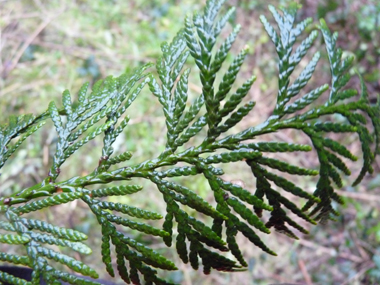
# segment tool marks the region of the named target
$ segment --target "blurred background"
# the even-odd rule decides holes
[[[40,113],[46,110],[49,102],[53,100],[60,103],[62,91],[69,89],[73,97],[82,84],[112,75],[116,76],[148,62],[155,62],[160,53],[160,43],[170,41],[180,28],[187,13],[202,10],[205,0],[168,1],[148,0],[98,0],[86,1],[0,0],[0,124],[6,123],[9,114]],[[214,271],[208,276],[192,270],[190,266],[181,263],[173,248],[167,249],[161,240],[148,238],[124,229],[127,233],[177,262],[179,270],[174,272],[162,272],[161,276],[173,282],[184,284],[266,284],[287,282],[297,284],[380,284],[380,161],[376,160],[374,175],[366,177],[362,184],[354,188],[349,185],[360,171],[361,163],[351,164],[352,176],[345,178],[344,187],[337,192],[345,199],[345,206],[336,206],[341,215],[336,222],[311,227],[305,224],[311,233],[295,241],[276,233],[261,237],[280,256],[276,257],[267,255],[240,236],[239,241],[249,264],[248,271],[239,273],[221,273]],[[316,25],[319,18],[325,18],[331,30],[339,32],[338,45],[348,54],[355,55],[354,67],[364,76],[373,104],[380,91],[380,2],[376,0],[298,0],[302,7],[298,14],[299,20],[313,16]],[[223,39],[237,23],[242,24],[242,31],[232,51],[234,55],[247,44],[251,49],[240,75],[240,84],[253,73],[257,78],[248,98],[257,102],[257,106],[238,128],[242,129],[260,123],[272,113],[277,91],[277,58],[273,47],[259,20],[259,15],[264,14],[273,24],[273,19],[267,9],[267,5],[286,6],[290,0],[226,0],[226,8],[235,5],[237,9],[230,24],[221,35]],[[53,125],[49,123],[26,142],[3,168],[0,178],[0,195],[4,196],[39,182],[46,177],[55,149],[56,138]],[[133,153],[131,164],[155,157],[163,148],[165,125],[158,101],[145,89],[128,112],[132,120],[114,147],[116,153],[128,150]],[[100,271],[101,278],[108,279],[100,260],[100,232],[96,221],[85,205],[79,202],[60,206],[41,213],[38,218],[83,231],[91,237],[88,243],[95,251],[91,256],[74,256]],[[90,173],[96,166],[100,155],[101,141],[96,139],[65,163],[60,179]],[[141,181],[145,189],[137,194],[119,199],[119,201],[165,214],[165,205],[154,186]],[[321,50],[322,58],[309,85],[308,90],[329,82],[330,74],[320,36],[306,57],[309,61],[315,51]],[[248,190],[254,191],[255,182],[248,170],[236,165],[225,169],[226,175],[222,178],[244,184]],[[294,131],[283,131],[260,139],[302,143],[310,143],[306,137]],[[213,195],[203,179],[181,181],[208,201],[213,202]],[[292,156],[292,162],[304,167],[316,168],[318,164],[314,153]],[[199,95],[201,88],[194,63],[189,60],[186,64],[194,70],[189,87],[191,96]],[[288,177],[307,191],[312,192],[317,181],[313,178]],[[333,137],[342,141],[355,154],[362,157],[356,137]],[[13,252],[19,249],[0,245],[1,251]],[[358,78],[353,78],[348,85],[358,88]],[[226,61],[231,62],[234,56],[230,55]],[[297,204],[305,202],[295,199]],[[280,159],[290,159],[281,155]],[[307,61],[302,61],[304,67]]]

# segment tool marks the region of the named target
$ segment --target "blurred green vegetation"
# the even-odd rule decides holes
[[[104,0],[82,1],[64,1],[22,0],[0,2],[1,53],[0,58],[0,122],[4,123],[9,114],[40,113],[46,110],[49,100],[59,101],[63,90],[68,89],[74,94],[84,82],[93,83],[100,78],[129,71],[145,62],[154,62],[159,55],[161,42],[171,39],[182,26],[186,13],[200,10],[205,1],[197,0],[180,1],[176,0],[165,1],[154,0],[108,1]],[[349,178],[340,193],[347,201],[346,206],[338,208],[342,214],[337,222],[310,228],[311,233],[297,242],[278,234],[272,235],[268,244],[277,251],[280,257],[267,256],[242,238],[241,243],[247,246],[242,250],[250,264],[248,272],[229,274],[213,272],[208,277],[181,263],[174,250],[168,250],[161,241],[140,239],[168,257],[177,261],[179,271],[167,273],[166,279],[183,284],[265,284],[286,282],[307,284],[311,280],[317,284],[378,284],[380,280],[380,174],[370,177],[354,190],[349,185]],[[304,0],[298,17],[325,18],[331,29],[339,32],[339,46],[356,56],[355,67],[365,76],[371,98],[375,99],[380,90],[380,3],[376,0],[326,0],[322,1]],[[233,49],[235,53],[247,43],[250,47],[250,55],[241,74],[241,81],[247,79],[253,72],[258,78],[251,91],[250,98],[258,102],[249,121],[243,121],[242,125],[255,125],[269,116],[274,105],[277,85],[276,60],[274,51],[258,19],[260,14],[267,14],[267,4],[287,5],[291,0],[236,0],[227,1],[227,5],[236,6],[235,22],[242,25],[241,36]],[[163,149],[165,124],[157,101],[145,89],[130,110],[131,123],[116,143],[115,152],[131,151],[134,155],[130,163],[140,162],[156,155]],[[4,168],[0,180],[0,194],[5,195],[40,182],[47,174],[55,146],[53,126],[49,124],[28,140],[23,149],[19,150]],[[96,222],[83,205],[79,203],[66,205],[48,212],[41,218],[75,228],[89,234],[92,238],[88,243],[95,251],[91,257],[79,257],[101,273],[103,269],[98,249],[100,232]],[[66,163],[62,170],[62,179],[85,174],[98,164],[100,141],[94,141]],[[145,190],[122,202],[164,213],[165,205],[151,185],[141,182]],[[251,176],[241,168],[236,168],[234,164],[225,179],[238,181],[253,191],[255,184]],[[204,198],[212,202],[212,195],[203,180],[184,180],[184,184],[195,190]],[[294,132],[284,131],[266,138],[270,140],[308,143],[307,139]],[[312,79],[314,85],[327,83],[330,75],[328,68],[322,61]],[[303,167],[316,167],[315,156],[310,154],[292,158]],[[312,192],[316,180],[296,178],[295,183]],[[190,93],[199,94],[198,78],[190,78]],[[361,153],[353,137],[346,142],[354,153]],[[361,169],[359,163],[353,166],[353,176]],[[14,249],[1,246],[1,250],[10,252]],[[374,172],[379,173],[379,161]],[[358,82],[353,80],[351,84],[358,87]],[[189,66],[195,69],[195,64],[188,62]],[[56,216],[64,217],[58,222]],[[131,230],[128,234],[137,234]],[[104,273],[101,278],[108,278]]]

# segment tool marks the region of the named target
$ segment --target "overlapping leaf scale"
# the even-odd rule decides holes
[[[358,133],[361,144],[362,151],[363,155],[363,165],[361,170],[358,176],[355,180],[352,185],[355,186],[359,184],[362,180],[367,172],[369,173],[373,173],[372,162],[374,159],[374,155],[370,147],[370,143],[373,141],[373,137],[370,134],[367,128],[361,125],[357,125],[357,133]]]
[[[3,146],[0,143],[0,147],[2,146],[2,151],[1,149],[0,156],[0,170],[2,167],[9,158],[21,145],[25,140],[35,132],[41,128],[45,123],[44,121],[42,122],[35,124],[37,125],[32,125],[29,127],[27,129],[23,134],[17,141],[16,143],[10,146],[8,145],[3,145]]]
[[[204,127],[207,123],[207,116],[203,116],[199,118],[188,128],[186,130],[179,138],[175,140],[174,145],[176,147],[180,146],[184,144],[189,141],[189,140],[200,132]]]
[[[168,247],[170,247],[172,243],[172,239],[171,237],[173,233],[173,220],[174,216],[172,211],[170,209],[170,204],[172,203],[167,202],[167,213],[165,216],[165,220],[162,227],[164,228],[162,229],[170,234],[170,236],[169,237],[165,237],[163,238],[165,243]]]
[[[94,197],[98,197],[117,196],[121,196],[129,194],[133,194],[137,192],[142,190],[143,187],[139,185],[120,185],[122,186],[117,186],[92,190],[91,191],[91,196]]]
[[[84,83],[80,88],[77,95],[78,99],[79,105],[78,105],[75,113],[78,115],[79,115],[86,110],[85,109],[84,106],[86,105],[85,102],[87,98],[86,98],[89,85],[88,81],[87,83]],[[73,118],[74,120],[76,119],[74,118]]]
[[[282,116],[286,113],[291,113],[303,108],[315,100],[318,96],[318,92],[314,93],[310,93],[287,108],[285,113],[284,111],[285,105],[292,97],[296,96],[309,80],[314,71],[319,58],[319,53],[317,52],[309,63],[289,88],[290,76],[297,65],[306,54],[317,36],[317,32],[313,31],[297,48],[295,52],[291,55],[296,39],[312,21],[311,17],[297,24],[294,28],[295,17],[297,8],[292,3],[287,9],[283,9],[283,16],[272,6],[269,7],[280,31],[280,37],[272,26],[263,15],[260,19],[264,26],[268,34],[275,46],[279,57],[279,86],[277,103],[274,114]]]
[[[225,244],[225,242],[210,228],[200,221],[188,215],[184,212],[182,210],[182,214],[186,215],[188,224],[192,226],[193,228],[204,236],[209,239],[213,242],[219,244],[220,246],[224,246]]]
[[[193,269],[197,270],[199,268],[199,264],[198,253],[197,248],[198,248],[196,243],[194,242],[190,242],[190,250],[189,257],[190,265],[191,265]]]
[[[184,232],[180,229],[181,225],[179,224],[178,226],[178,230],[179,232],[176,238],[176,249],[179,256],[184,263],[188,263],[188,254],[186,242],[186,236]]]
[[[183,176],[196,175],[203,172],[201,170],[194,166],[185,166],[183,167],[175,167],[164,171],[159,174],[161,178],[170,177]],[[215,167],[210,167],[209,170],[215,175],[223,175],[224,173],[223,169]]]
[[[342,61],[342,52],[340,48],[336,48],[336,43],[337,35],[332,35],[324,19],[320,19],[320,29],[322,33],[326,48],[330,64],[330,68],[332,77],[332,84],[329,99],[329,103],[336,103],[340,98],[338,91],[347,84],[350,78],[350,74],[346,73],[354,59],[353,55],[348,57]]]
[[[183,195],[183,197],[186,197],[186,204],[192,208],[211,217],[225,219],[226,217],[221,213],[214,209],[210,204],[195,193],[186,187],[173,182],[171,182],[164,180],[151,177],[152,181],[158,186],[163,186],[167,189],[171,189],[178,193]]]
[[[297,66],[302,59],[310,48],[314,42],[318,35],[318,31],[314,30],[315,31],[312,31],[308,37],[302,41],[300,45],[297,47],[295,51],[291,56],[289,60],[289,64],[294,67]],[[289,90],[288,93],[289,95]]]
[[[230,198],[226,199],[227,204],[231,207],[244,219],[251,225],[263,232],[266,233],[270,233],[270,232],[256,215],[252,213],[252,211],[246,207],[243,203],[239,202],[236,198],[232,197],[228,197]]]
[[[301,218],[307,221],[312,224],[316,224],[316,222],[307,215],[301,210],[293,203],[276,191],[272,189],[269,189],[269,193],[267,192],[270,195],[274,197],[275,197],[276,200],[287,208],[295,214]]]
[[[26,266],[30,266],[31,263],[29,257],[27,256],[22,256],[18,255],[10,254],[4,252],[0,252],[0,261],[5,262],[16,264],[18,264]]]
[[[204,97],[205,96],[201,95],[200,96],[196,98],[192,104],[187,112],[185,112],[185,113],[179,121],[176,127],[176,133],[181,133],[187,126],[188,128],[189,123],[194,120],[194,119],[197,115],[204,104]]]
[[[347,158],[353,161],[357,161],[357,157],[352,154],[346,147],[339,143],[329,138],[323,138],[321,141],[322,145],[341,155],[342,156]]]
[[[295,222],[287,216],[284,216],[283,218],[284,222],[285,222],[302,233],[305,234],[309,234],[309,231],[307,230],[306,229]],[[296,239],[298,239],[297,236]]]
[[[232,221],[227,221],[226,224],[226,239],[228,246],[229,249],[234,256],[239,262],[243,267],[247,267],[248,265],[243,256],[235,237],[238,231]]]
[[[87,121],[75,132],[71,133],[71,134],[68,139],[70,142],[74,141],[81,135],[98,122],[106,116],[109,111],[110,111],[111,107],[106,107],[108,108],[105,108],[98,113],[96,114]]]
[[[334,132],[338,133],[343,132],[356,132],[358,127],[347,124],[343,124],[330,122],[324,122],[322,123],[315,123],[312,128],[317,132],[322,132],[320,131],[327,132]]]
[[[138,242],[121,234],[122,233],[118,233],[118,238],[123,242],[134,248],[138,251],[146,258],[148,258],[152,260],[158,264],[160,268],[168,270],[177,270],[177,268],[174,263],[170,261],[150,248],[149,248]]]
[[[202,92],[205,99],[207,114],[207,123],[209,127],[209,134],[214,135],[216,125],[220,122],[218,114],[219,104],[222,99],[226,96],[233,82],[235,81],[236,75],[244,58],[243,55],[238,56],[231,66],[222,80],[219,92],[215,94],[213,85],[216,77],[216,73],[220,68],[237,34],[237,29],[231,34],[216,53],[214,61],[212,61],[212,50],[217,37],[231,16],[233,9],[230,9],[214,26],[213,22],[220,8],[220,1],[214,8],[213,16],[210,19],[206,8],[204,15],[195,14],[192,21],[188,16],[185,22],[185,35],[188,47],[192,56],[200,70],[200,77],[202,85]]]
[[[32,285],[32,283],[30,282],[28,282],[23,279],[18,278],[12,275],[5,272],[0,271],[0,281],[4,282],[8,282],[6,284],[24,285]]]
[[[229,191],[229,192],[243,201],[248,203],[252,205],[257,208],[264,209],[270,211],[274,209],[270,206],[266,204],[260,199],[253,195],[251,193],[240,186],[236,184],[234,184],[230,182],[224,181],[220,178],[216,178],[217,181],[221,187],[225,190]]]
[[[101,134],[111,126],[112,126],[114,122],[110,121],[96,128],[93,132],[89,133],[86,137],[78,141],[70,146],[65,150],[63,155],[59,161],[60,163],[57,163],[56,167],[60,166],[60,164],[70,156],[81,147],[85,144],[92,140],[96,137]]]
[[[215,22],[214,27],[214,32],[215,38],[217,38],[226,24],[231,18],[236,9],[234,8],[236,7],[230,7],[226,13],[222,15],[221,15],[220,19]],[[221,0],[222,5],[225,1],[226,0]],[[216,10],[218,13],[220,9],[218,8]],[[207,20],[207,17],[206,18]]]
[[[111,248],[110,239],[111,241],[111,236],[114,231],[114,227],[109,225],[109,224],[104,221],[101,225],[102,226],[101,251],[102,256],[102,260],[106,267],[106,270],[110,276],[114,277],[115,275],[114,270],[112,265]]]
[[[185,50],[180,56],[177,61],[172,70],[171,76],[173,81],[175,81],[177,80],[180,73],[190,53],[188,50]],[[187,75],[186,74],[187,71],[184,72],[186,78]],[[183,37],[183,34],[181,34],[181,37]],[[184,100],[184,98],[180,99],[183,100]],[[182,86],[185,87],[185,86],[186,85]],[[182,89],[185,90],[185,88]],[[187,87],[186,88],[187,90]]]
[[[128,284],[130,284],[131,280],[130,280],[128,271],[126,265],[124,257],[124,254],[119,250],[117,250],[116,253],[116,258],[117,268],[120,276],[122,280]]]
[[[186,262],[188,261],[187,252],[187,248],[184,240],[186,235],[190,240],[196,240],[203,243],[207,244],[207,245],[224,251],[228,249],[224,247],[225,242],[220,239],[213,231],[204,224],[198,220],[190,216],[185,212],[179,209],[178,205],[171,200],[164,196],[166,201],[168,205],[168,214],[171,213],[174,215],[178,224],[179,237],[177,237],[176,247],[182,259]],[[162,184],[158,184],[160,189],[167,188]],[[169,222],[171,225],[171,216]],[[190,226],[194,228],[194,230],[191,229]],[[191,251],[190,253],[190,260],[191,258]]]
[[[190,202],[190,206],[186,197],[182,195],[170,190],[165,186],[162,184],[157,184],[157,186],[160,192],[164,195],[165,201],[169,198],[181,203],[181,204],[186,205],[188,205],[196,210],[200,212],[202,212],[201,208],[200,210],[196,205],[192,205]],[[177,205],[174,203],[173,203],[173,204]]]
[[[228,250],[228,248],[223,244],[217,241],[218,242],[216,242],[209,238],[204,235],[203,235],[196,231],[189,228],[189,230],[186,234],[191,236],[191,238],[194,238],[200,242],[208,246],[219,250],[223,252],[227,252]]]
[[[71,284],[90,285],[100,285],[102,284],[94,281],[90,281],[71,274],[63,272],[58,270],[54,270],[52,267],[48,266],[45,268],[47,269],[45,270],[52,274],[51,275],[52,277],[53,275],[55,279],[58,279]]]
[[[341,178],[338,172],[329,164],[327,167],[328,167],[328,170],[329,176],[336,185],[339,188],[343,187],[343,183]]]
[[[3,229],[7,231],[11,231],[15,232],[16,230],[15,228],[11,223],[3,221],[0,221],[0,229]]]
[[[176,167],[162,172],[162,177],[180,177],[187,176],[196,175],[200,173],[200,170],[193,166],[187,166],[183,167]]]
[[[87,103],[87,104],[83,106],[83,114],[82,114],[76,118],[76,124],[78,125],[88,120],[101,111],[105,108],[107,108],[107,105],[110,101],[111,97],[105,95],[108,95],[108,90],[106,89],[101,93],[105,93],[102,95],[105,97],[98,97],[94,96],[89,102],[91,101],[93,103]],[[94,92],[94,88],[96,88],[95,84],[93,87],[93,94]]]
[[[188,55],[188,51],[185,51],[186,45],[182,31],[177,34],[177,35],[171,44],[163,43],[161,47],[163,54],[158,60],[156,66],[157,72],[162,83],[161,87],[152,75],[150,78],[150,82],[149,84],[151,92],[158,97],[160,103],[162,104],[164,113],[166,119],[167,133],[167,147],[173,147],[174,140],[178,137],[179,132],[177,132],[176,128],[179,119],[186,105],[187,97],[187,84],[188,76],[190,71],[186,70],[182,75],[174,90],[174,94],[172,96],[172,90],[179,74],[185,62]]]
[[[36,201],[29,202],[22,206],[16,208],[17,213],[27,213],[39,210],[48,207],[61,204],[67,203],[73,201],[82,197],[84,193],[80,192],[73,192],[71,193],[62,193],[43,199]]]
[[[225,193],[222,188],[219,184],[217,179],[218,179],[210,170],[211,167],[202,162],[195,163],[198,168],[202,170],[204,176],[207,180],[209,184],[211,189],[214,193],[214,197],[216,202],[217,202],[217,206],[216,209],[225,216],[227,216],[230,212],[230,210],[225,200]],[[224,219],[219,217],[215,217],[217,218],[214,218],[212,229],[217,235],[221,237],[222,235],[222,231],[223,227]]]
[[[266,245],[254,231],[245,223],[241,221],[235,216],[231,214],[228,217],[230,221],[232,221],[235,226],[239,232],[241,232],[248,240],[261,249],[265,252],[266,252],[272,255],[276,256],[277,254],[269,248]]]
[[[284,110],[284,113],[289,114],[293,113],[304,108],[309,105],[320,97],[325,91],[329,89],[329,85],[325,84],[318,88],[313,90],[291,104],[286,106]]]
[[[287,13],[291,10],[285,9],[284,8],[282,17],[278,12],[273,6],[269,5],[268,7],[274,18],[280,31],[281,49],[278,53],[279,57],[279,64],[278,62],[279,70],[279,84],[278,101],[281,102],[286,94],[286,88],[288,84],[289,80],[289,76],[292,70],[293,69],[288,69],[289,64],[288,61],[292,50],[292,46],[295,41],[295,36],[291,37],[292,33],[291,33],[295,18],[295,13]]]
[[[311,135],[312,142],[317,151],[318,158],[321,166],[320,167],[319,179],[316,186],[316,190],[314,191],[313,195],[320,198],[321,202],[317,204],[314,208],[309,214],[309,216],[315,216],[314,220],[320,220],[321,222],[325,222],[330,218],[330,214],[334,212],[331,203],[331,198],[334,191],[330,181],[330,174],[331,166],[329,163],[326,153],[323,148],[323,139],[320,137],[315,135]],[[311,201],[308,201],[302,209],[302,211],[307,211],[312,205]]]
[[[104,163],[106,165],[111,165],[127,161],[128,160],[132,157],[132,153],[128,151],[127,151],[118,155],[107,159]]]
[[[175,125],[177,126],[179,119],[182,115],[185,109],[187,101],[188,95],[187,96],[188,86],[188,78],[190,73],[190,69],[186,69],[182,75],[181,75],[174,92],[174,100],[176,105],[175,108],[174,113],[174,117]],[[175,132],[178,134],[176,129]]]
[[[41,256],[47,257],[48,258],[65,265],[76,272],[78,272],[86,276],[89,276],[93,278],[97,278],[99,277],[96,271],[85,264],[84,263],[70,257],[66,255],[62,254],[50,249],[39,247],[37,247],[38,254]]]
[[[307,169],[293,165],[290,164],[279,160],[261,156],[255,159],[256,162],[260,164],[265,165],[271,168],[276,169],[282,172],[286,172],[290,174],[299,175],[309,175],[313,176],[318,175],[319,172],[317,170]]]
[[[223,124],[217,127],[215,131],[215,135],[217,136],[227,131],[233,127],[238,123],[246,116],[247,116],[249,112],[253,109],[256,103],[252,101],[247,102],[247,103],[240,107],[234,112],[231,115]]]
[[[45,243],[52,245],[56,245],[66,247],[68,247],[74,250],[83,254],[91,254],[92,250],[86,245],[82,243],[78,242],[73,242],[69,240],[54,237],[54,236],[50,235],[37,233],[33,232],[29,232],[28,235],[32,239],[38,242]]]
[[[59,136],[64,136],[64,134],[63,133],[64,129],[62,125],[62,121],[60,117],[58,109],[55,103],[52,100],[49,105],[48,110],[54,125]]]
[[[313,220],[300,209],[293,203],[276,191],[272,189],[270,184],[264,175],[268,172],[253,161],[247,161],[248,165],[250,165],[253,174],[257,180],[257,188],[261,193],[256,192],[255,194],[262,198],[265,196],[268,199],[269,203],[274,209],[271,213],[271,217],[266,226],[270,227],[274,226],[276,230],[286,234],[293,238],[297,238],[285,225],[286,220],[291,220],[289,217],[285,219],[287,216],[286,212],[281,208],[281,204],[283,205],[295,214],[309,222],[315,225],[315,221]],[[293,221],[292,225],[293,224],[297,224],[297,228],[302,228],[300,225]],[[313,200],[309,200],[310,205],[315,203]],[[257,215],[261,214],[259,211]],[[257,209],[254,210],[257,212]]]
[[[317,203],[320,202],[320,199],[306,192],[288,180],[282,177],[272,173],[263,169],[263,175],[269,180],[274,182],[277,186],[294,195],[300,197],[313,201]]]
[[[26,235],[10,234],[0,234],[0,241],[1,243],[14,244],[25,244],[29,242],[31,238]]]
[[[254,232],[251,228],[244,223],[239,220],[236,216],[231,213],[228,207],[226,199],[224,195],[224,191],[222,189],[219,185],[218,178],[213,176],[207,169],[206,165],[198,164],[198,167],[202,168],[205,176],[209,182],[211,188],[214,192],[214,197],[218,204],[216,209],[221,212],[228,217],[227,221],[232,221],[238,230],[244,235],[254,244],[263,250],[271,254],[276,254],[268,248]],[[213,230],[220,235],[221,235],[222,226],[223,220],[214,219]]]
[[[326,155],[329,162],[344,173],[346,175],[350,175],[351,173],[347,166],[339,157],[334,154],[327,151],[326,150]]]
[[[215,103],[219,105],[220,102],[225,99],[227,95],[230,91],[237,77],[237,75],[240,70],[241,66],[243,63],[248,52],[248,48],[247,47],[243,49],[233,61],[224,75],[219,85],[217,93],[215,95]]]
[[[314,220],[319,221],[323,224],[324,223],[331,219],[331,215],[335,212],[331,204],[331,197],[334,190],[327,175],[323,175],[318,181],[314,195],[321,198],[321,202],[316,206],[314,208],[309,214],[309,216],[314,216]],[[308,202],[302,210],[306,211],[309,207]]]
[[[303,87],[305,87],[315,70],[317,64],[320,58],[320,54],[318,51],[313,57],[312,59],[297,78],[294,82],[287,90],[287,98],[289,98],[285,101],[289,101],[291,97],[293,97],[297,95]]]
[[[255,81],[257,76],[253,76],[250,78],[241,85],[236,91],[236,92],[231,95],[226,102],[219,112],[219,120],[226,116],[236,109],[236,108],[246,96],[248,93],[251,87]]]
[[[131,266],[130,267],[130,278],[133,284],[141,284],[137,269],[135,267]]]
[[[216,73],[219,71],[229,52],[231,48],[233,43],[234,43],[239,32],[241,28],[242,27],[238,24],[225,40],[215,54],[214,59],[211,66],[211,72]]]
[[[146,224],[129,220],[125,218],[120,217],[113,215],[109,214],[106,216],[108,221],[121,225],[125,226],[138,231],[143,232],[147,234],[164,237],[169,235],[169,233]]]
[[[291,143],[273,142],[258,142],[260,143],[255,143],[241,144],[238,146],[239,148],[243,147],[249,148],[262,152],[284,152],[305,151],[310,151],[312,150],[311,146]]]
[[[190,250],[197,253],[202,260],[204,268],[203,272],[206,274],[210,274],[210,269],[213,268],[219,271],[234,271],[242,267],[237,265],[235,261],[229,259],[215,252],[211,251],[207,249],[197,240],[193,238],[190,238],[191,243]]]
[[[26,114],[28,115],[22,115],[18,116],[12,115],[8,118],[9,121],[7,125],[0,125],[0,158],[7,151],[6,147],[12,139],[24,133],[32,126],[36,119],[36,117],[31,114]]]
[[[204,163],[208,164],[215,163],[226,163],[240,161],[248,159],[256,159],[262,156],[263,155],[259,152],[248,148],[241,148],[241,149],[209,156],[208,157],[204,159]]]
[[[176,268],[173,263],[157,253],[132,239],[126,237],[121,233],[116,231],[116,228],[109,222],[114,222],[150,234],[155,235],[168,236],[168,233],[144,224],[134,222],[111,215],[103,211],[98,203],[87,196],[85,199],[92,209],[98,216],[98,220],[102,227],[103,240],[102,245],[102,251],[103,261],[106,265],[106,269],[112,276],[114,273],[111,263],[110,247],[110,239],[115,246],[117,258],[118,269],[123,276],[123,280],[132,280],[138,278],[138,274],[135,276],[127,273],[124,261],[124,257],[129,260],[131,270],[136,267],[144,276],[145,280],[160,280],[154,276],[147,277],[146,274],[151,274],[155,275],[157,272],[149,267],[142,264],[142,262],[161,268],[168,270],[175,270]],[[129,245],[143,254],[141,255],[128,249]]]
[[[169,284],[156,276],[157,272],[156,270],[144,264],[148,264],[155,267],[163,267],[159,263],[141,254],[134,251],[130,250],[128,246],[122,238],[125,237],[120,232],[116,232],[112,237],[112,241],[116,248],[118,254],[128,260],[130,269],[127,279],[131,281],[135,284],[140,284],[138,271],[142,274],[145,280],[149,284]],[[123,272],[127,270],[124,264]],[[127,274],[128,275],[128,273],[123,273],[124,275]]]
[[[347,90],[339,91],[337,92],[336,97],[336,101],[344,100],[347,99],[352,98],[352,97],[357,95],[358,93],[359,92],[355,89],[345,89]]]
[[[39,220],[22,218],[21,217],[20,222],[30,229],[36,229],[42,232],[44,232],[49,233],[58,237],[72,241],[82,241],[88,239],[87,235],[84,234],[78,231],[61,227],[55,226],[49,223]]]
[[[157,219],[162,219],[163,217],[159,214],[149,211],[140,209],[135,207],[124,205],[126,204],[117,203],[102,201],[98,201],[97,205],[103,209],[106,209],[120,212],[127,215],[139,218],[146,219],[156,220]]]
[[[375,154],[380,154],[380,120],[377,119],[380,117],[380,96],[378,96],[377,99],[377,104],[371,107],[370,110],[369,115],[371,119],[374,128],[375,146]]]
[[[277,232],[284,234],[289,237],[293,239],[298,240],[298,237],[289,229],[285,223],[285,219],[286,215],[285,216],[285,211],[280,208],[274,211],[271,216],[269,220],[266,224],[268,227],[274,227]]]
[[[281,54],[282,50],[282,44],[280,38],[277,33],[273,27],[268,21],[264,15],[260,15],[260,20],[274,45],[278,54]]]
[[[140,93],[141,91],[150,80],[149,76],[148,78],[145,78],[142,82],[137,85],[133,91],[128,97],[125,102],[124,105],[122,105],[118,111],[119,114],[123,114],[130,106],[134,101]],[[142,74],[139,80],[145,77],[146,75],[147,74]],[[145,65],[144,70],[149,67],[150,67],[149,63],[148,65]]]
[[[102,153],[102,157],[109,157],[113,154],[113,149],[112,145],[116,139],[124,129],[127,125],[129,121],[129,117],[127,116],[121,121],[118,127],[114,127],[118,118],[117,116],[113,116],[112,118],[114,119],[113,123],[109,125],[109,126],[105,131],[105,135],[103,139],[104,147],[103,145]]]
[[[63,127],[58,112],[58,110],[53,101],[49,106],[49,111],[53,121],[56,127],[59,138],[57,144],[56,152],[54,156],[53,162],[53,166],[51,167],[49,176],[51,176],[54,180],[59,174],[59,168],[67,158],[71,155],[77,150],[89,141],[93,139],[100,134],[112,124],[107,123],[97,128],[83,139],[74,143],[69,141],[70,132],[74,127],[67,126]],[[77,125],[81,122],[79,122],[75,125]]]

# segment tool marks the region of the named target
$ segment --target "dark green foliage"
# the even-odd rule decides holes
[[[357,134],[362,147],[363,167],[353,185],[359,184],[365,174],[373,172],[372,163],[376,154],[380,153],[380,102],[373,106],[369,103],[367,90],[361,77],[360,97],[356,100],[357,90],[345,88],[350,78],[349,70],[353,57],[342,58],[342,51],[336,47],[337,35],[330,32],[325,22],[321,19],[319,29],[323,37],[330,66],[332,81],[301,95],[317,67],[321,54],[317,51],[292,83],[291,76],[318,36],[317,30],[312,30],[295,49],[297,38],[310,29],[311,19],[295,23],[298,5],[293,4],[281,11],[269,6],[278,27],[273,26],[264,16],[260,18],[277,51],[279,72],[277,100],[273,114],[263,123],[237,132],[233,129],[254,107],[256,103],[244,101],[255,79],[254,75],[238,87],[241,67],[249,50],[245,46],[223,73],[222,67],[240,30],[240,26],[235,26],[230,34],[218,47],[217,39],[235,9],[218,17],[223,1],[208,0],[203,14],[186,17],[184,29],[176,35],[171,43],[163,43],[161,47],[162,54],[154,68],[149,64],[117,78],[111,76],[94,84],[91,94],[87,92],[88,84],[82,85],[75,103],[67,90],[63,92],[61,109],[54,101],[50,103],[46,112],[38,116],[28,115],[9,118],[8,126],[0,126],[0,168],[26,138],[39,129],[50,118],[57,132],[57,144],[51,169],[44,181],[0,199],[0,210],[6,220],[0,221],[0,228],[7,233],[0,234],[0,242],[24,247],[26,255],[0,254],[0,261],[28,266],[34,270],[32,283],[0,272],[0,281],[12,284],[39,284],[40,275],[50,284],[59,284],[60,280],[75,284],[97,284],[53,268],[49,261],[62,263],[75,272],[96,278],[98,274],[85,264],[69,256],[48,248],[46,244],[64,247],[88,255],[92,251],[83,243],[87,236],[75,230],[58,227],[49,223],[21,216],[75,200],[82,200],[96,217],[102,232],[101,248],[102,260],[108,273],[115,276],[113,264],[115,255],[118,273],[126,283],[166,284],[157,275],[159,270],[177,270],[176,265],[164,256],[122,232],[123,227],[163,240],[169,248],[174,243],[178,254],[182,261],[197,269],[202,260],[204,274],[208,274],[213,269],[232,272],[242,270],[248,265],[235,237],[239,232],[256,246],[270,255],[276,255],[256,233],[257,229],[269,235],[272,228],[293,238],[297,238],[291,227],[303,233],[308,231],[293,219],[295,215],[311,224],[323,222],[337,214],[332,205],[333,200],[342,204],[342,200],[334,191],[334,186],[343,187],[342,174],[351,175],[345,158],[356,162],[356,157],[340,142],[326,137],[325,133]],[[167,129],[165,149],[158,157],[133,165],[127,161],[133,156],[129,151],[115,155],[113,145],[116,139],[128,126],[129,118],[126,113],[146,84],[162,106]],[[58,182],[61,165],[81,147],[101,135],[103,143],[98,166],[87,175]],[[142,190],[141,186],[133,184],[137,178],[150,181],[157,190],[166,204],[166,213],[160,214],[121,203],[101,200],[105,197],[130,195]],[[255,178],[257,187],[254,191],[222,179],[224,171],[214,164],[240,163],[244,162]],[[261,135],[275,132],[284,129],[295,129],[310,137],[311,146],[273,141],[267,142],[251,142]],[[307,169],[272,157],[265,153],[306,152],[315,149],[319,162],[319,169]],[[201,176],[207,181],[215,199],[216,207],[201,197],[193,190],[172,177]],[[202,91],[190,104],[188,88],[191,70],[185,66],[188,59],[194,60],[199,71]],[[316,190],[311,194],[289,180],[291,175],[317,176]],[[205,134],[202,143],[188,147],[187,143],[200,134]],[[164,219],[161,229],[144,221]],[[287,198],[289,194],[307,201],[302,209],[297,205],[298,199]],[[345,118],[339,122],[331,121],[334,113]],[[270,218],[265,222],[262,211],[270,211]],[[225,257],[225,251],[230,251],[236,260]],[[323,97],[329,89],[328,100],[321,104]],[[373,124],[373,134],[367,127],[367,121]],[[122,185],[103,185],[122,180]]]

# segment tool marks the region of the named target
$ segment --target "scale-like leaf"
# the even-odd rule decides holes
[[[36,229],[42,232],[44,232],[52,234],[60,238],[69,239],[67,240],[74,241],[82,241],[88,239],[87,235],[84,234],[78,231],[61,227],[58,227],[46,222],[38,220],[32,219],[28,219],[22,218],[20,221],[27,227],[30,229]]]

